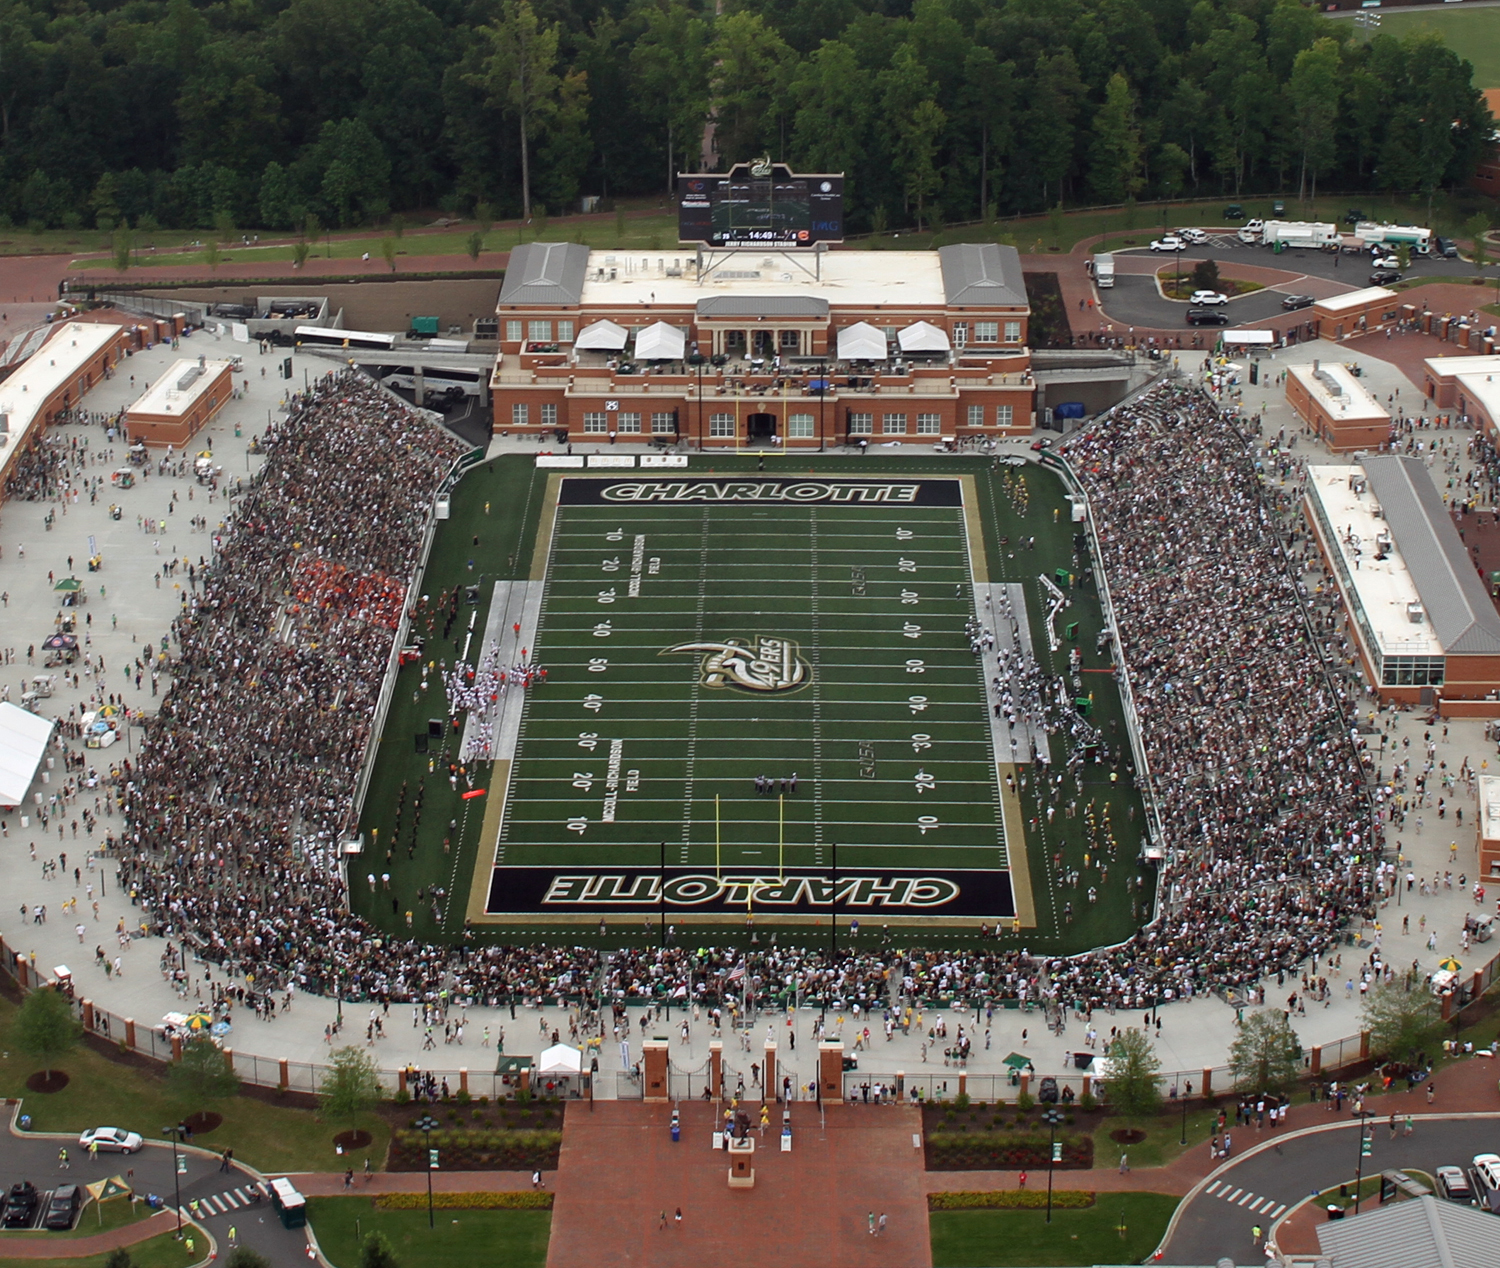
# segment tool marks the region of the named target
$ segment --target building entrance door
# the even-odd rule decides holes
[[[777,416],[769,413],[752,413],[747,416],[747,436],[750,441],[763,440],[769,440],[777,435]]]

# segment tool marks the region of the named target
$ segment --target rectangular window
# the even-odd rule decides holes
[[[710,437],[734,437],[736,433],[736,422],[735,415],[728,413],[715,413],[710,416],[709,433]]]
[[[942,419],[939,413],[920,413],[917,417],[917,435],[940,435]]]
[[[801,344],[801,332],[797,330],[781,330],[778,336],[780,349],[785,354],[798,354]]]
[[[589,434],[605,434],[608,430],[608,414],[604,412],[586,412],[584,416],[584,433]]]
[[[527,341],[551,342],[552,334],[552,322],[548,320],[530,320],[527,324]]]
[[[523,334],[523,323],[519,320],[507,320],[505,323],[505,340],[513,342],[518,342],[522,340]]]
[[[850,412],[848,431],[850,435],[861,436],[873,435],[873,414],[865,412]]]
[[[529,405],[522,403],[512,404],[511,415],[512,426],[523,427],[529,425]]]
[[[619,417],[618,432],[622,435],[637,435],[642,433],[642,415],[638,412],[620,412]]]
[[[1004,325],[1004,342],[1008,345],[1015,345],[1021,343],[1021,321],[1006,321]]]
[[[557,341],[571,343],[574,338],[575,323],[571,320],[559,320],[557,324]]]
[[[996,406],[996,425],[1002,427],[1008,427],[1012,425],[1013,419],[1013,407],[1008,405]]]
[[[811,438],[814,433],[814,415],[805,413],[796,413],[789,415],[787,422],[787,437],[792,438]]]
[[[907,431],[907,415],[903,413],[888,413],[883,416],[882,425],[882,433],[886,435],[904,435]]]
[[[967,322],[954,322],[952,328],[952,341],[956,347],[961,348],[967,345],[969,328]]]
[[[992,321],[980,321],[974,323],[975,342],[981,344],[992,344],[998,342],[999,332],[999,323]]]
[[[555,426],[558,421],[558,408],[556,404],[543,404],[541,407],[541,421],[543,426]]]
[[[676,422],[675,415],[670,412],[656,412],[651,415],[651,431],[653,435],[674,435],[676,431]]]
[[[970,427],[982,427],[984,424],[984,407],[981,405],[971,405],[967,407],[967,422]]]

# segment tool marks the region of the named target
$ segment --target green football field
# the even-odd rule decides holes
[[[361,825],[376,854],[350,863],[352,903],[382,926],[440,940],[592,940],[603,918],[609,941],[655,939],[663,911],[685,938],[721,943],[747,937],[750,926],[809,941],[827,936],[830,905],[847,933],[851,921],[934,942],[965,942],[1003,921],[1006,941],[1062,951],[1120,940],[1145,917],[1137,869],[1139,803],[1129,779],[1107,765],[1086,762],[1064,790],[1072,805],[1053,819],[1037,804],[1033,770],[992,741],[984,667],[970,649],[965,621],[997,624],[983,603],[990,584],[1022,587],[1034,652],[1047,670],[1062,673],[1074,648],[1093,720],[1112,746],[1121,742],[1119,697],[1095,639],[1102,625],[1096,594],[1085,578],[1069,591],[1073,640],[1048,648],[1043,576],[1076,567],[1062,481],[1033,465],[1021,471],[978,459],[799,459],[792,479],[754,472],[755,459],[713,456],[682,472],[538,472],[522,457],[480,465],[457,486],[422,585],[431,600],[474,584],[478,601],[416,623],[434,672],[424,688],[416,664],[401,670]],[[448,723],[422,754],[411,741],[444,711],[437,670],[466,645],[476,661],[496,584],[529,588],[539,606],[527,653],[549,676],[526,695],[513,759],[455,767],[460,730]],[[914,501],[835,499],[607,500],[598,489],[644,481],[708,484],[738,481],[921,486]],[[365,869],[390,872],[390,894],[362,883]],[[1067,748],[1054,737],[1053,761],[1060,769]]]
[[[546,687],[530,694],[501,829],[491,910],[530,909],[535,896],[514,893],[509,869],[617,869],[622,880],[576,893],[581,910],[638,910],[665,863],[669,892],[695,911],[816,915],[841,885],[845,905],[867,902],[869,915],[947,914],[908,892],[912,879],[965,873],[961,887],[989,894],[969,915],[1012,916],[1001,797],[979,667],[963,628],[976,611],[962,507],[738,502],[559,506],[549,553],[538,649],[550,675]],[[691,902],[711,880],[723,888],[717,898]],[[956,495],[959,481],[927,481]]]

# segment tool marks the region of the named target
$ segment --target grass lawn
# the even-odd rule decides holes
[[[138,1268],[184,1268],[200,1259],[201,1249],[189,1254],[182,1242],[177,1241],[172,1233],[165,1233],[128,1248],[134,1265]],[[0,1258],[0,1268],[104,1268],[107,1257],[105,1253],[77,1258],[19,1259]]]
[[[426,1211],[376,1211],[371,1199],[360,1197],[321,1197],[309,1199],[309,1221],[327,1258],[338,1268],[357,1268],[360,1239],[372,1231],[382,1231],[390,1240],[401,1268],[448,1268],[455,1264],[484,1264],[489,1268],[539,1268],[546,1263],[551,1214],[547,1211],[479,1210],[436,1211],[434,1228],[430,1228]]]
[[[484,251],[508,251],[524,241],[581,241],[596,249],[651,250],[678,249],[676,219],[665,215],[625,218],[622,233],[612,214],[546,222],[538,235],[535,229],[513,222],[495,226],[484,236]],[[468,239],[478,226],[468,223],[453,230],[407,230],[397,241],[397,271],[401,269],[401,256],[447,256],[463,259],[468,255]],[[158,250],[137,252],[136,261],[139,266],[180,266],[209,264],[204,251],[188,245],[207,238],[207,231],[148,235]],[[367,251],[371,257],[371,267],[388,268],[381,252],[381,242],[392,234],[389,228],[379,227],[355,235],[321,239],[312,246],[310,257],[359,261]],[[287,262],[294,259],[293,245],[282,232],[276,245],[243,247],[237,241],[221,245],[218,269],[241,274],[267,262]],[[92,272],[114,267],[106,260],[75,258],[70,268]],[[108,250],[108,241],[91,244],[93,250]],[[90,241],[88,236],[72,235],[80,246]]]
[[[59,1093],[42,1095],[26,1091],[25,1080],[36,1068],[35,1063],[20,1054],[8,1038],[17,1010],[8,1000],[0,1003],[0,1096],[24,1098],[24,1112],[31,1116],[34,1131],[78,1131],[103,1124],[117,1125],[157,1139],[160,1127],[199,1107],[184,1104],[156,1072],[127,1069],[82,1046],[58,1064],[72,1076],[69,1085]],[[214,1132],[198,1136],[194,1143],[218,1151],[231,1146],[239,1159],[265,1171],[327,1169],[361,1165],[367,1152],[373,1167],[383,1166],[390,1131],[385,1121],[373,1115],[356,1125],[370,1131],[374,1139],[368,1150],[336,1155],[331,1138],[343,1128],[322,1123],[313,1112],[275,1105],[243,1096],[210,1106],[225,1119]]]
[[[1195,1101],[1186,1116],[1186,1146],[1182,1146],[1183,1126],[1180,1108],[1170,1103],[1158,1117],[1144,1121],[1110,1117],[1102,1119],[1094,1132],[1096,1168],[1117,1165],[1120,1152],[1127,1153],[1132,1169],[1169,1165],[1188,1150],[1202,1146],[1206,1151],[1209,1140],[1216,1130],[1218,1109],[1203,1108]],[[1122,1146],[1110,1138],[1110,1132],[1122,1128],[1133,1128],[1146,1132],[1146,1140]]]
[[[1439,34],[1447,45],[1474,66],[1473,84],[1477,88],[1500,87],[1500,17],[1485,9],[1457,10],[1429,10],[1417,12],[1382,9],[1380,32],[1400,39],[1416,30],[1430,30]]]
[[[1156,1247],[1179,1200],[1174,1196],[1150,1193],[1102,1193],[1093,1209],[1053,1212],[1050,1226],[1043,1211],[978,1211],[932,1212],[930,1218],[933,1268],[1002,1268],[1009,1265],[1050,1266],[1140,1262]]]

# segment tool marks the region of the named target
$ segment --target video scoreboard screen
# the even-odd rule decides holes
[[[843,241],[843,174],[797,175],[784,165],[761,160],[736,165],[726,174],[678,174],[679,240],[720,246],[753,245],[808,247],[820,242]]]

